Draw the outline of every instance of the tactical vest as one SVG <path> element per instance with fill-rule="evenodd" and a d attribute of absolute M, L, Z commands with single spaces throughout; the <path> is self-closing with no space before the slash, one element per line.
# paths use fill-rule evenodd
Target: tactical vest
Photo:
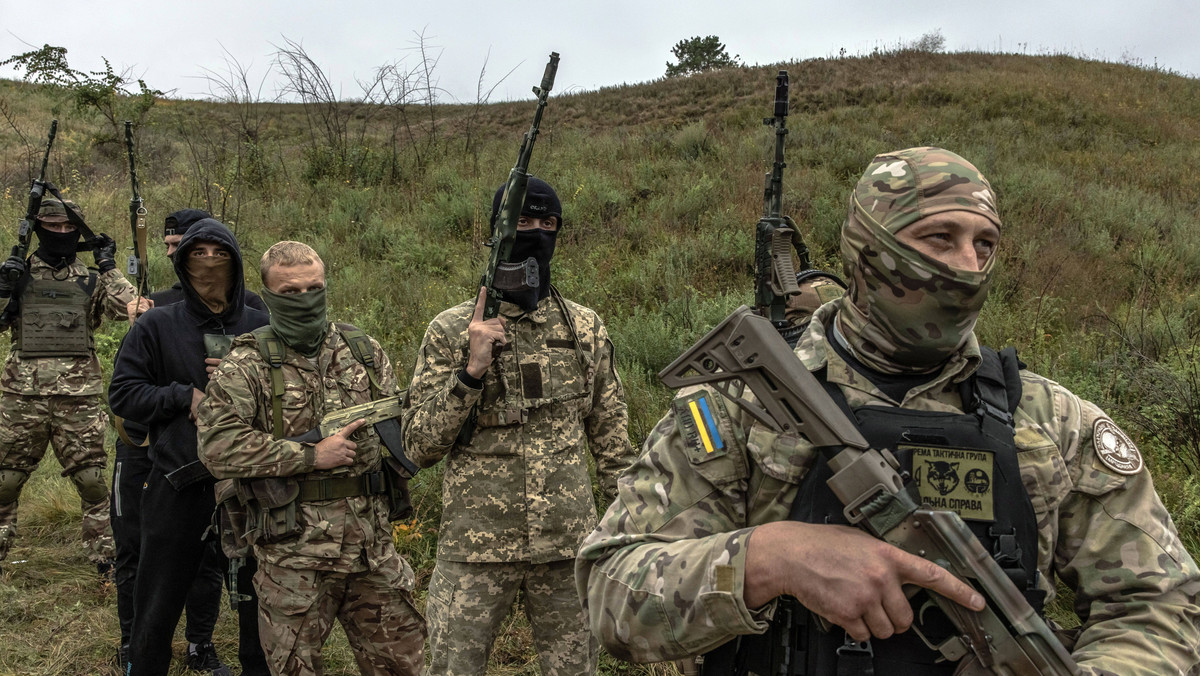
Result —
<path fill-rule="evenodd" d="M 1012 347 L 1000 353 L 982 347 L 983 362 L 975 373 L 959 385 L 965 413 L 947 413 L 874 406 L 851 409 L 839 387 L 824 378 L 824 371 L 816 373 L 832 399 L 853 419 L 872 448 L 889 448 L 925 503 L 958 512 L 973 533 L 1040 614 L 1045 594 L 1036 588 L 1038 531 L 1035 513 L 1021 479 L 1015 446 L 1013 417 L 1021 397 L 1019 363 Z M 769 630 L 764 635 L 742 636 L 705 655 L 702 674 L 778 674 L 782 676 L 919 676 L 953 674 L 958 664 L 944 661 L 912 629 L 888 639 L 856 643 L 839 626 L 825 632 L 817 618 L 791 597 L 782 597 Z M 846 524 L 842 504 L 826 483 L 832 474 L 825 456 L 820 454 L 798 489 L 788 519 L 812 523 Z M 953 633 L 953 625 L 935 607 L 923 614 L 926 637 L 936 644 Z M 916 618 L 928 598 L 923 591 L 912 598 Z"/>
<path fill-rule="evenodd" d="M 89 276 L 66 280 L 42 279 L 26 276 L 20 299 L 20 313 L 16 324 L 15 347 L 22 358 L 89 356 L 93 350 L 93 338 L 88 316 L 89 303 L 97 281 L 96 272 L 89 271 Z"/>
<path fill-rule="evenodd" d="M 534 365 L 523 365 L 518 362 L 522 390 L 520 399 L 530 406 L 526 408 L 476 404 L 485 410 L 475 409 L 475 424 L 464 425 L 464 430 L 473 429 L 476 423 L 479 427 L 495 427 L 526 423 L 532 409 L 591 397 L 595 380 L 597 341 L 593 340 L 586 351 L 579 338 L 581 332 L 575 316 L 569 311 L 566 301 L 552 285 L 550 295 L 562 314 L 571 337 L 567 339 L 547 339 L 546 348 L 558 348 L 573 349 L 583 384 L 582 390 L 568 393 L 550 391 L 554 388 L 546 379 L 546 374 Z M 494 381 L 500 390 L 498 399 L 487 397 L 489 402 L 508 402 L 507 381 L 501 376 Z M 496 352 L 497 357 L 513 347 L 507 343 Z M 457 443 L 464 445 L 469 444 L 469 437 L 464 438 L 461 432 Z"/>

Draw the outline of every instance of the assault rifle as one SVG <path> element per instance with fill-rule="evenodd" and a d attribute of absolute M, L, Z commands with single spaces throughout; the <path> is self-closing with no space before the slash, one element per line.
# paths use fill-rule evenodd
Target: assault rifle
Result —
<path fill-rule="evenodd" d="M 796 357 L 771 322 L 743 305 L 659 374 L 663 383 L 672 388 L 709 383 L 761 423 L 780 433 L 803 435 L 826 455 L 833 475 L 827 483 L 844 506 L 846 520 L 873 535 L 912 554 L 935 562 L 977 589 L 986 600 L 986 608 L 975 613 L 931 591 L 932 602 L 955 625 L 956 633 L 934 645 L 922 630 L 922 613 L 918 613 L 913 628 L 927 645 L 951 662 L 963 661 L 955 672 L 956 676 L 995 675 L 1078 675 L 1079 668 L 1042 619 L 956 513 L 919 504 L 901 476 L 898 462 L 887 449 L 872 449 L 855 426 Z M 733 389 L 733 380 L 741 381 L 755 394 L 753 403 Z"/>
<path fill-rule="evenodd" d="M 480 283 L 486 290 L 483 319 L 488 320 L 498 316 L 501 302 L 505 299 L 505 291 L 514 291 L 536 287 L 540 282 L 537 260 L 531 258 L 519 263 L 508 262 L 517 234 L 517 224 L 523 208 L 529 180 L 528 168 L 534 144 L 539 133 L 540 123 L 555 78 L 560 56 L 557 52 L 551 52 L 540 85 L 532 87 L 538 101 L 533 122 L 523 138 L 516 163 L 510 172 L 503 191 L 492 235 L 486 245 L 491 247 L 489 261 Z M 457 441 L 461 444 L 469 443 L 477 423 L 478 411 L 476 407 L 460 430 Z"/>
<path fill-rule="evenodd" d="M 18 233 L 18 241 L 12 250 L 11 255 L 23 261 L 27 258 L 34 227 L 46 187 L 46 171 L 57 128 L 57 119 L 51 122 L 46 148 L 40 170 L 39 177 L 32 182 L 28 200 L 25 218 L 19 222 Z M 20 275 L 16 270 L 9 270 L 8 282 L 15 284 Z"/>
<path fill-rule="evenodd" d="M 360 419 L 365 419 L 367 425 L 372 425 L 379 435 L 381 440 L 392 456 L 412 477 L 419 471 L 415 464 L 406 456 L 398 419 L 402 412 L 402 396 L 393 396 L 337 410 L 324 416 L 318 426 L 301 435 L 288 438 L 292 441 L 315 444 L 349 424 Z"/>
<path fill-rule="evenodd" d="M 528 167 L 535 141 L 539 132 L 541 118 L 554 82 L 560 55 L 552 51 L 540 85 L 532 88 L 538 100 L 533 123 L 524 136 L 515 165 L 510 171 L 501 199 L 494 232 L 486 245 L 492 248 L 488 264 L 481 281 L 481 286 L 486 287 L 486 297 L 483 316 L 485 320 L 498 316 L 501 301 L 505 300 L 505 291 L 537 286 L 538 272 L 536 261 L 531 259 L 520 263 L 507 262 L 516 239 L 516 230 L 523 206 L 529 178 Z"/>
<path fill-rule="evenodd" d="M 789 343 L 794 343 L 798 329 L 791 326 L 785 315 L 787 298 L 800 292 L 796 279 L 796 271 L 792 257 L 794 249 L 802 271 L 810 268 L 810 254 L 794 222 L 782 214 L 784 155 L 785 139 L 788 133 L 786 126 L 789 104 L 789 81 L 787 71 L 780 70 L 777 76 L 773 117 L 764 119 L 764 124 L 773 127 L 775 132 L 775 146 L 772 170 L 765 175 L 763 216 L 756 225 L 755 255 L 755 311 L 769 320 Z"/>
<path fill-rule="evenodd" d="M 132 194 L 129 207 L 131 228 L 133 237 L 133 253 L 127 259 L 127 274 L 136 278 L 137 282 L 136 286 L 139 297 L 149 294 L 148 278 L 148 267 L 146 211 L 140 192 L 135 163 L 134 144 L 131 121 L 125 121 L 125 141 L 128 154 Z"/>

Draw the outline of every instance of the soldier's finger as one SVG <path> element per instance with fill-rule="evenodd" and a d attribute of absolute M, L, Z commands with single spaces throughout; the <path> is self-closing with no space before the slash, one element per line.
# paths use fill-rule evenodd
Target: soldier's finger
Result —
<path fill-rule="evenodd" d="M 484 309 L 486 301 L 487 293 L 486 287 L 481 286 L 477 299 L 472 320 L 474 322 L 481 321 L 483 318 Z"/>
<path fill-rule="evenodd" d="M 897 630 L 882 605 L 875 605 L 867 610 L 862 617 L 865 623 L 872 636 L 882 639 L 891 637 Z"/>
<path fill-rule="evenodd" d="M 983 597 L 973 588 L 934 562 L 900 551 L 899 572 L 902 583 L 912 583 L 931 590 L 971 610 L 982 610 L 985 605 Z"/>
<path fill-rule="evenodd" d="M 862 642 L 870 640 L 871 632 L 861 618 L 849 621 L 842 628 L 856 641 Z"/>
<path fill-rule="evenodd" d="M 884 592 L 882 600 L 882 607 L 896 633 L 901 633 L 908 630 L 913 621 L 913 611 L 903 589 L 890 588 Z"/>
<path fill-rule="evenodd" d="M 344 438 L 347 438 L 353 434 L 367 422 L 365 418 L 360 418 L 348 424 L 336 432 L 334 433 Z"/>

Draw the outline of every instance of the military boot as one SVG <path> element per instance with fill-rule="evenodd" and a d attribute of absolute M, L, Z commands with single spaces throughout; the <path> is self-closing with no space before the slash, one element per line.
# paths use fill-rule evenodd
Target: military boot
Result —
<path fill-rule="evenodd" d="M 222 662 L 217 654 L 215 647 L 210 641 L 206 643 L 196 644 L 194 648 L 190 645 L 186 657 L 186 668 L 193 671 L 207 672 L 214 676 L 233 676 L 230 667 Z"/>

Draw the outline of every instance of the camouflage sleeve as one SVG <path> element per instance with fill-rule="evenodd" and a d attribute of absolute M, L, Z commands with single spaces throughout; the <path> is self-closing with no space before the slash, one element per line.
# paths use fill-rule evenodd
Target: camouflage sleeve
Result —
<path fill-rule="evenodd" d="M 375 363 L 378 365 L 377 370 L 377 376 L 380 382 L 380 397 L 388 397 L 397 395 L 399 392 L 396 376 L 389 357 L 383 349 L 379 342 L 373 338 L 369 338 L 374 350 Z"/>
<path fill-rule="evenodd" d="M 223 360 L 209 381 L 204 398 L 198 408 L 197 423 L 200 460 L 216 478 L 241 478 L 294 475 L 313 471 L 315 467 L 315 451 L 312 445 L 276 438 L 270 433 L 261 430 L 267 426 L 259 421 L 270 417 L 269 388 L 265 393 L 258 372 L 251 360 L 258 355 L 254 347 L 241 347 L 232 352 Z M 268 408 L 260 412 L 260 404 Z"/>
<path fill-rule="evenodd" d="M 1082 620 L 1073 654 L 1085 674 L 1118 674 L 1125 676 L 1193 673 L 1198 663 L 1200 574 L 1192 557 L 1186 551 L 1133 442 L 1101 409 L 1054 384 L 1054 418 L 1063 422 L 1058 441 L 1072 486 L 1059 507 L 1054 563 L 1057 574 L 1075 593 L 1075 612 Z"/>
<path fill-rule="evenodd" d="M 422 467 L 432 466 L 451 450 L 459 431 L 482 394 L 482 388 L 467 387 L 456 375 L 465 365 L 463 353 L 451 344 L 450 333 L 438 317 L 428 328 L 418 354 L 416 366 L 408 392 L 404 418 L 404 436 L 406 449 L 413 461 Z"/>
<path fill-rule="evenodd" d="M 612 501 L 616 496 L 617 476 L 635 459 L 628 438 L 628 413 L 622 384 L 616 369 L 614 347 L 602 322 L 597 319 L 596 342 L 604 347 L 598 351 L 600 356 L 597 361 L 591 409 L 584 421 L 591 452 L 595 458 L 598 480 L 608 501 Z"/>
<path fill-rule="evenodd" d="M 127 304 L 136 297 L 136 288 L 115 268 L 99 275 L 97 285 L 97 289 L 94 295 L 93 328 L 99 325 L 101 319 L 106 318 L 115 320 L 127 319 Z"/>
<path fill-rule="evenodd" d="M 740 634 L 765 632 L 767 610 L 749 611 L 743 600 L 746 543 L 753 530 L 746 525 L 746 442 L 723 417 L 717 422 L 727 444 L 725 453 L 706 459 L 695 458 L 674 415 L 670 414 L 656 425 L 637 460 L 618 480 L 618 497 L 583 544 L 576 560 L 576 582 L 593 631 L 604 647 L 617 657 L 634 662 L 658 662 L 703 653 Z"/>

